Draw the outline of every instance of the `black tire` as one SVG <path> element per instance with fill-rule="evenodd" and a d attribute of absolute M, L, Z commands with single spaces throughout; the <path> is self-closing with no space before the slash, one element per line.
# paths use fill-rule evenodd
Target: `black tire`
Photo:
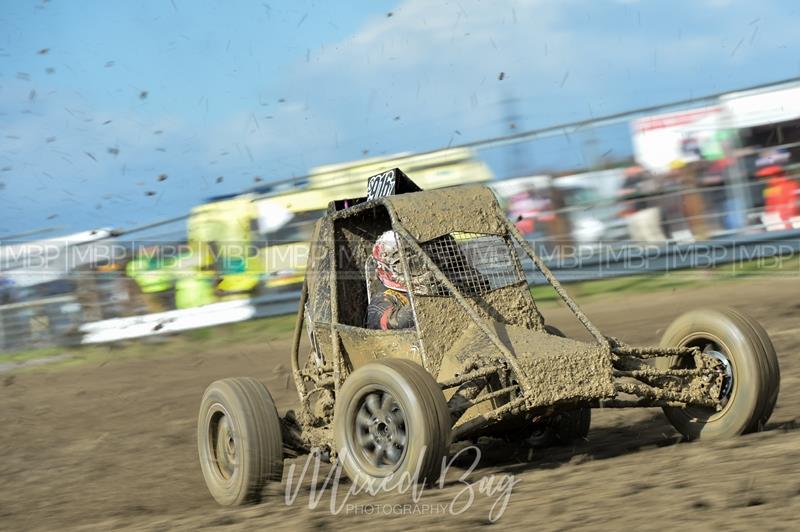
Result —
<path fill-rule="evenodd" d="M 201 404 L 198 421 L 197 439 L 201 470 L 210 493 L 219 504 L 229 506 L 258 502 L 263 488 L 270 481 L 281 482 L 283 466 L 283 452 L 280 421 L 272 398 L 265 385 L 252 378 L 242 377 L 219 380 L 213 383 L 206 389 Z"/>
<path fill-rule="evenodd" d="M 579 440 L 585 440 L 589 432 L 591 421 L 591 409 L 587 407 L 580 407 L 576 409 L 557 413 L 550 426 L 553 432 L 555 443 L 562 445 L 568 445 Z"/>
<path fill-rule="evenodd" d="M 443 460 L 449 449 L 451 434 L 451 420 L 443 392 L 433 377 L 418 364 L 406 359 L 385 359 L 364 365 L 349 376 L 338 393 L 334 412 L 334 436 L 338 458 L 347 476 L 358 486 L 378 482 L 385 486 L 393 486 L 405 478 L 425 483 L 435 482 L 439 477 Z"/>
<path fill-rule="evenodd" d="M 661 341 L 661 346 L 696 346 L 702 350 L 708 348 L 722 355 L 730 366 L 730 377 L 732 381 L 724 386 L 728 389 L 721 410 L 695 407 L 681 408 L 664 407 L 664 411 L 671 424 L 688 439 L 724 439 L 747 433 L 762 430 L 773 411 L 779 390 L 780 377 L 777 356 L 768 335 L 758 323 L 738 311 L 728 308 L 713 308 L 690 311 L 676 319 L 665 332 Z M 691 367 L 691 361 L 675 359 L 669 364 L 673 367 Z"/>
<path fill-rule="evenodd" d="M 580 440 L 585 440 L 588 434 L 591 422 L 591 409 L 587 407 L 580 407 L 575 409 L 558 412 L 546 419 L 510 433 L 510 441 L 522 441 L 531 448 L 545 448 L 555 446 L 568 446 Z"/>

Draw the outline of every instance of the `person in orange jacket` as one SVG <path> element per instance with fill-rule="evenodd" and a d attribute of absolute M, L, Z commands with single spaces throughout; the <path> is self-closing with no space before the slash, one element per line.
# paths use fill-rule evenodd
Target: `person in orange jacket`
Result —
<path fill-rule="evenodd" d="M 780 215 L 781 220 L 788 222 L 794 217 L 798 215 L 798 207 L 797 203 L 800 190 L 796 181 L 788 176 L 782 166 L 778 165 L 771 165 L 761 168 L 756 175 L 767 180 L 767 185 L 764 190 L 765 204 L 765 211 L 768 213 Z"/>

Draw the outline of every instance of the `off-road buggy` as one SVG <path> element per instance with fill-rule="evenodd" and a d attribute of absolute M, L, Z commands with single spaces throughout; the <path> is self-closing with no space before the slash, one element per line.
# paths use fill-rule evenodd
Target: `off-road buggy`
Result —
<path fill-rule="evenodd" d="M 209 490 L 219 503 L 233 506 L 257 499 L 267 482 L 281 480 L 284 459 L 317 450 L 341 464 L 348 477 L 356 483 L 384 481 L 415 473 L 418 481 L 435 481 L 452 442 L 493 434 L 522 439 L 549 437 L 563 442 L 587 436 L 591 408 L 661 407 L 672 425 L 687 438 L 724 438 L 762 429 L 772 413 L 779 391 L 779 368 L 773 345 L 760 324 L 736 310 L 715 308 L 688 311 L 667 327 L 659 347 L 633 347 L 602 334 L 588 319 L 501 210 L 492 192 L 483 185 L 421 191 L 398 168 L 370 179 L 368 197 L 331 202 L 326 215 L 316 225 L 293 338 L 291 365 L 300 407 L 281 418 L 265 385 L 251 378 L 226 378 L 208 386 L 199 412 L 198 443 L 201 466 Z M 365 329 L 372 246 L 386 230 L 396 234 L 415 327 L 401 330 Z M 591 343 L 569 339 L 546 322 L 533 299 L 526 274 L 535 271 L 542 275 L 592 336 Z M 301 357 L 303 329 L 307 332 L 311 351 Z"/>

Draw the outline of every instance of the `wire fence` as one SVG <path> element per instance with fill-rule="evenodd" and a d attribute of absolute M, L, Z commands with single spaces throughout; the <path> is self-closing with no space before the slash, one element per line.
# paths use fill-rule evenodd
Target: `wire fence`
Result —
<path fill-rule="evenodd" d="M 79 342 L 79 326 L 85 321 L 83 309 L 74 295 L 65 295 L 22 302 L 0 305 L 0 350 L 7 351 L 40 348 Z"/>

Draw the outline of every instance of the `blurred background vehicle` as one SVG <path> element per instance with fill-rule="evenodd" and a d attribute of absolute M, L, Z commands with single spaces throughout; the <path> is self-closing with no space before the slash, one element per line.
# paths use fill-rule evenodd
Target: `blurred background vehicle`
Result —
<path fill-rule="evenodd" d="M 269 291 L 297 289 L 304 278 L 309 243 L 315 223 L 333 199 L 363 195 L 366 179 L 386 168 L 401 166 L 413 174 L 420 185 L 430 189 L 492 180 L 492 174 L 487 165 L 476 159 L 469 149 L 449 149 L 424 155 L 402 154 L 313 168 L 306 178 L 256 187 L 241 194 L 211 198 L 205 203 L 194 207 L 188 216 L 185 251 L 172 257 L 164 257 L 150 246 L 139 249 L 127 268 L 128 275 L 136 280 L 142 292 L 161 302 L 151 305 L 152 309 L 189 308 L 231 299 L 252 297 Z"/>

